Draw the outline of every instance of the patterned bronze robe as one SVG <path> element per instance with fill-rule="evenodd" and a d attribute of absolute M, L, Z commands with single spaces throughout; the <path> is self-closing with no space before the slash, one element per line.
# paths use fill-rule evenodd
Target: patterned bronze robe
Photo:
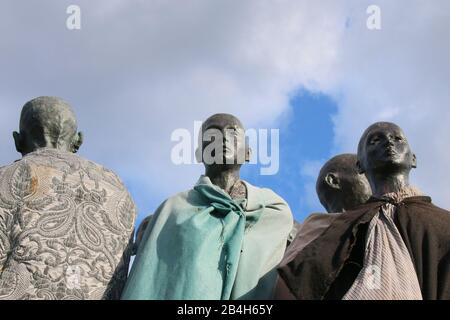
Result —
<path fill-rule="evenodd" d="M 0 168 L 0 299 L 115 299 L 119 297 L 127 275 L 136 211 L 133 201 L 120 180 L 115 174 L 99 165 L 73 154 L 54 149 L 44 148 L 29 154 L 9 166 Z"/>

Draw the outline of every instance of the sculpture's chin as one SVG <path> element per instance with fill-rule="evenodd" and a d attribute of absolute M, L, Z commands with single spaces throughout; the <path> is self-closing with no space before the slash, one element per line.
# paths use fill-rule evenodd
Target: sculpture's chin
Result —
<path fill-rule="evenodd" d="M 386 174 L 393 174 L 408 171 L 411 169 L 411 165 L 408 160 L 401 157 L 394 157 L 396 158 L 390 157 L 392 158 L 383 159 L 378 161 L 374 164 L 373 169 L 372 171 L 381 173 Z"/>

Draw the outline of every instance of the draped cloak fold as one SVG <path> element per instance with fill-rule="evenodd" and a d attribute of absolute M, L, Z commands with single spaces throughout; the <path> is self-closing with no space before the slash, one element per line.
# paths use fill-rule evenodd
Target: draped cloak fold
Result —
<path fill-rule="evenodd" d="M 219 299 L 269 299 L 272 295 L 277 274 L 276 267 L 283 257 L 287 239 L 293 225 L 292 215 L 287 203 L 272 191 L 255 187 L 244 181 L 247 191 L 247 199 L 234 200 L 224 191 L 211 183 L 208 177 L 202 175 L 194 188 L 166 200 L 157 210 L 145 232 L 121 299 L 172 299 L 176 300 Z"/>
<path fill-rule="evenodd" d="M 365 237 L 369 223 L 387 200 L 372 198 L 369 202 L 353 210 L 335 217 L 329 227 L 324 230 L 319 237 L 307 245 L 296 255 L 289 253 L 289 259 L 284 259 L 278 270 L 283 283 L 288 289 L 290 293 L 298 299 L 341 299 L 351 287 L 363 266 Z M 423 196 L 416 196 L 403 199 L 400 203 L 395 203 L 396 209 L 395 223 L 410 254 L 419 283 L 422 295 L 424 300 L 445 299 L 450 299 L 450 212 L 435 206 L 431 203 L 431 198 Z"/>

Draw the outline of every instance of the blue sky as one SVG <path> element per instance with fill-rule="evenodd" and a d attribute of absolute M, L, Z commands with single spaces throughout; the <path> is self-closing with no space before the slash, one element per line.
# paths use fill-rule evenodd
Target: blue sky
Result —
<path fill-rule="evenodd" d="M 298 221 L 302 221 L 309 213 L 325 211 L 315 195 L 316 172 L 324 162 L 330 157 L 333 147 L 333 128 L 332 117 L 336 111 L 336 106 L 330 98 L 321 94 L 300 90 L 290 101 L 291 108 L 280 122 L 280 165 L 279 172 L 275 175 L 260 175 L 258 165 L 248 165 L 242 168 L 242 177 L 259 186 L 271 188 L 288 202 L 295 217 Z"/>
<path fill-rule="evenodd" d="M 280 172 L 274 176 L 260 176 L 258 166 L 243 167 L 242 176 L 253 184 L 272 188 L 288 201 L 296 218 L 301 221 L 309 213 L 322 210 L 315 194 L 315 178 L 322 163 L 335 154 L 354 151 L 361 133 L 371 123 L 382 120 L 395 122 L 403 128 L 418 159 L 418 167 L 412 174 L 412 181 L 440 206 L 450 208 L 450 182 L 448 138 L 450 134 L 450 86 L 450 43 L 447 39 L 450 31 L 450 1 L 392 0 L 367 1 L 363 0 L 285 0 L 275 1 L 253 0 L 124 1 L 120 0 L 43 0 L 39 1 L 5 0 L 0 3 L 0 157 L 0 166 L 18 159 L 10 133 L 17 130 L 21 106 L 27 101 L 41 95 L 60 96 L 72 104 L 86 138 L 79 155 L 111 168 L 125 181 L 139 208 L 139 221 L 167 197 L 191 187 L 203 170 L 201 165 L 177 166 L 170 162 L 171 132 L 179 128 L 191 129 L 195 121 L 203 120 L 213 113 L 224 112 L 235 114 L 249 128 L 276 128 L 280 130 Z M 79 4 L 82 19 L 80 31 L 66 29 L 67 6 Z M 367 29 L 367 6 L 377 4 L 381 10 L 381 30 Z"/>

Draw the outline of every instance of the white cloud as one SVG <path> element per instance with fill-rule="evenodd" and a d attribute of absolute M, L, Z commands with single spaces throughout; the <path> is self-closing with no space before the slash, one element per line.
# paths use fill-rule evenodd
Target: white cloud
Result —
<path fill-rule="evenodd" d="M 342 94 L 339 104 L 339 111 L 335 119 L 335 135 L 336 151 L 354 151 L 361 133 L 370 123 L 381 120 L 387 120 L 397 123 L 405 130 L 410 143 L 418 158 L 419 164 L 413 175 L 413 182 L 433 197 L 436 203 L 449 208 L 450 202 L 448 195 L 450 191 L 448 164 L 450 160 L 449 144 L 446 138 L 450 136 L 450 110 L 447 105 L 450 100 L 450 64 L 448 58 L 450 54 L 450 43 L 447 39 L 450 32 L 450 1 L 375 1 L 381 7 L 382 21 L 382 29 L 378 31 L 370 31 L 360 26 L 365 24 L 364 16 L 352 17 L 351 25 L 342 40 L 344 44 L 340 51 L 340 57 L 337 61 L 339 77 L 335 86 Z"/>
<path fill-rule="evenodd" d="M 236 1 L 223 0 L 159 1 L 76 1 L 82 11 L 82 30 L 74 31 L 65 30 L 66 8 L 72 1 L 43 1 L 30 3 L 10 0 L 2 2 L 0 13 L 0 102 L 1 106 L 0 131 L 0 163 L 9 162 L 16 157 L 11 138 L 3 140 L 17 127 L 20 108 L 30 98 L 41 95 L 59 95 L 72 103 L 79 117 L 80 127 L 86 134 L 86 141 L 80 153 L 112 168 L 128 179 L 137 180 L 147 185 L 147 193 L 159 202 L 170 194 L 190 186 L 201 171 L 201 167 L 178 167 L 170 164 L 170 132 L 179 127 L 191 128 L 194 120 L 202 120 L 212 113 L 222 111 L 236 114 L 250 127 L 263 126 L 274 121 L 289 108 L 289 95 L 300 87 L 323 92 L 337 99 L 339 109 L 335 119 L 335 152 L 354 151 L 360 134 L 367 125 L 382 118 L 397 122 L 405 129 L 420 161 L 414 180 L 443 205 L 450 206 L 445 196 L 450 190 L 448 174 L 445 169 L 450 160 L 446 138 L 450 136 L 448 100 L 450 42 L 446 41 L 449 31 L 450 2 L 444 0 L 431 3 L 420 1 L 375 1 L 382 11 L 382 31 L 370 31 L 365 28 L 366 9 L 370 2 L 360 1 L 270 1 L 258 0 Z"/>
<path fill-rule="evenodd" d="M 0 95 L 10 102 L 2 105 L 2 113 L 16 113 L 26 100 L 38 95 L 59 95 L 72 103 L 79 117 L 80 130 L 85 131 L 85 143 L 80 152 L 90 158 L 107 165 L 127 177 L 147 182 L 149 188 L 159 196 L 164 196 L 190 186 L 201 171 L 200 167 L 176 167 L 170 163 L 170 133 L 178 127 L 191 128 L 194 120 L 201 120 L 215 112 L 230 112 L 240 117 L 249 128 L 272 122 L 289 107 L 289 93 L 301 86 L 314 88 L 329 81 L 329 71 L 334 61 L 339 32 L 343 30 L 342 9 L 332 1 L 326 1 L 330 11 L 323 10 L 323 4 L 310 5 L 305 2 L 283 1 L 140 1 L 127 3 L 104 1 L 78 1 L 82 18 L 80 31 L 65 30 L 66 6 L 72 3 L 65 1 L 43 1 L 31 4 L 12 1 L 2 4 L 0 19 L 5 28 L 1 28 L 1 56 Z M 10 142 L 1 144 L 1 160 L 12 160 L 13 146 Z M 1 128 L 0 135 L 16 129 L 18 114 L 12 122 L 9 116 Z"/>

